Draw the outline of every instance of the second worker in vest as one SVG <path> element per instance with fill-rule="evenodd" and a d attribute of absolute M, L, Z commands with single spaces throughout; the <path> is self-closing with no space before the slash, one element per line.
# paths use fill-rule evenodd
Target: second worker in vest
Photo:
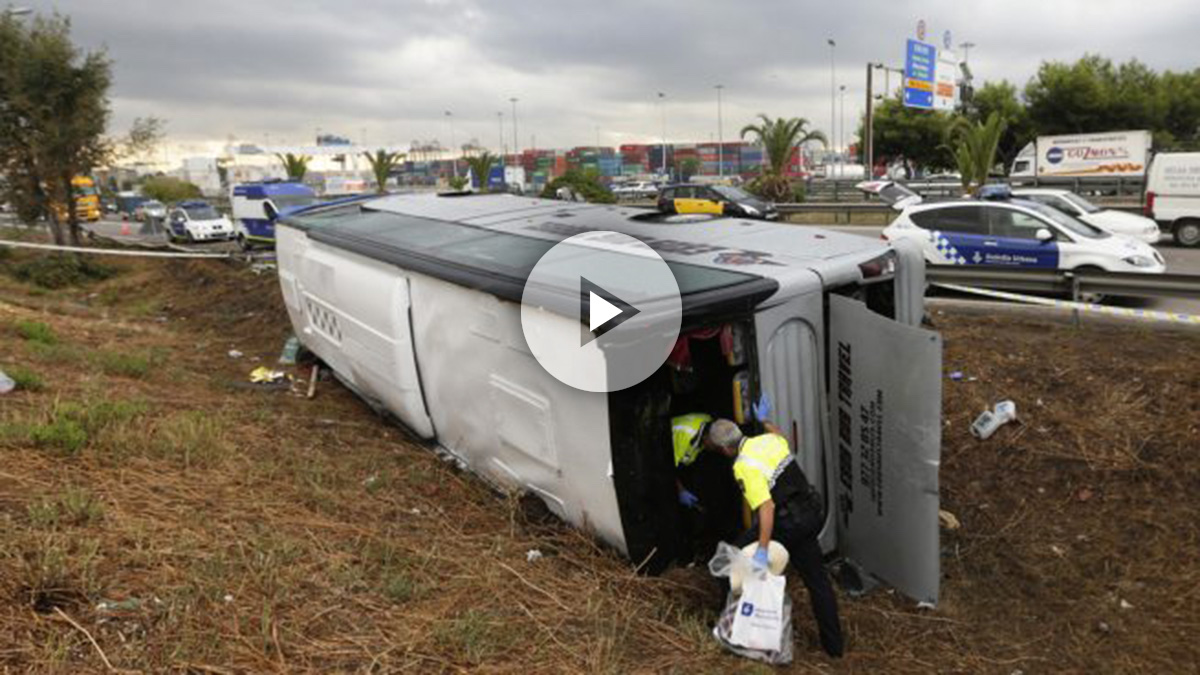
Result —
<path fill-rule="evenodd" d="M 728 459 L 712 452 L 703 452 L 706 446 L 707 430 L 713 420 L 712 416 L 701 413 L 689 413 L 672 418 L 671 424 L 677 492 L 684 526 L 681 530 L 678 553 L 683 560 L 690 562 L 696 551 L 708 552 L 714 548 L 717 542 L 733 538 L 738 533 L 738 514 L 726 507 L 732 500 L 737 499 L 737 488 L 732 483 Z"/>
<path fill-rule="evenodd" d="M 773 539 L 786 547 L 790 555 L 790 564 L 799 574 L 807 587 L 822 646 L 830 656 L 841 657 L 844 647 L 836 597 L 825 569 L 818 537 L 824 520 L 824 510 L 819 495 L 809 483 L 779 429 L 768 421 L 770 403 L 765 397 L 754 408 L 755 415 L 769 433 L 747 438 L 733 421 L 722 419 L 710 422 L 706 440 L 734 462 L 734 475 L 746 501 L 755 514 L 755 523 L 736 544 L 743 547 L 757 541 L 754 563 L 757 567 L 767 567 L 768 543 Z"/>

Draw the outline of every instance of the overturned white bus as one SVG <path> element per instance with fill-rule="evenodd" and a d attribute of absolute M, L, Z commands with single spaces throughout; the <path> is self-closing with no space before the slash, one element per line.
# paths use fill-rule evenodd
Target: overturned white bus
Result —
<path fill-rule="evenodd" d="M 825 498 L 827 518 L 822 545 L 918 601 L 936 603 L 939 583 L 938 492 L 941 416 L 941 343 L 938 334 L 922 329 L 924 268 L 921 252 L 858 236 L 760 221 L 666 217 L 635 208 L 558 202 L 503 195 L 424 195 L 386 196 L 306 211 L 283 219 L 277 230 L 278 265 L 283 294 L 297 336 L 361 397 L 387 411 L 468 469 L 502 487 L 536 494 L 562 519 L 591 531 L 651 571 L 663 570 L 687 549 L 676 500 L 670 419 L 692 411 L 747 421 L 749 402 L 765 391 L 775 403 L 774 421 L 785 430 L 802 468 Z M 544 251 L 574 234 L 600 230 L 620 232 L 647 243 L 668 263 L 679 284 L 688 362 L 670 361 L 639 384 L 610 394 L 573 389 L 548 374 L 533 357 L 522 333 L 520 304 L 524 282 Z M 708 506 L 741 513 L 740 496 L 732 492 L 727 503 Z"/>

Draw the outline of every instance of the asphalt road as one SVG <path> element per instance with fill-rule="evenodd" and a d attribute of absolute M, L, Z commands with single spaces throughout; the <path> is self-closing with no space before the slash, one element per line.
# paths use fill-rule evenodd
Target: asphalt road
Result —
<path fill-rule="evenodd" d="M 1110 298 L 1105 304 L 1189 314 L 1200 314 L 1200 300 L 1172 298 Z M 1165 238 L 1156 247 L 1166 260 L 1168 272 L 1183 274 L 1200 274 L 1200 248 L 1186 248 L 1178 246 Z M 875 226 L 822 225 L 821 228 L 875 238 L 879 238 L 883 228 Z"/>

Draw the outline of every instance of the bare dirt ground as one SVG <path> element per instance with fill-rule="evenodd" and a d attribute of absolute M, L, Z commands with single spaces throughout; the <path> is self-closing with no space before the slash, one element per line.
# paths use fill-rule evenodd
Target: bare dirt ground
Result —
<path fill-rule="evenodd" d="M 288 328 L 274 277 L 222 262 L 119 262 L 117 276 L 50 292 L 10 276 L 29 256 L 0 253 L 0 369 L 17 376 L 23 387 L 0 398 L 0 672 L 551 672 L 768 672 L 772 670 L 723 653 L 708 634 L 721 600 L 715 583 L 699 569 L 676 570 L 656 579 L 638 576 L 627 560 L 444 464 L 333 381 L 321 381 L 311 401 L 288 390 L 249 390 L 243 383 L 254 366 L 273 365 Z M 962 527 L 943 531 L 942 603 L 931 612 L 883 589 L 861 599 L 840 596 L 849 654 L 836 663 L 820 654 L 800 580 L 788 584 L 797 605 L 797 661 L 785 672 L 1181 672 L 1200 662 L 1200 513 L 1200 352 L 1195 334 L 1100 326 L 1079 330 L 1030 320 L 941 314 L 932 317 L 946 338 L 945 370 L 964 372 L 963 381 L 946 381 L 941 498 Z M 1016 401 L 1022 421 L 979 443 L 967 431 L 977 412 L 1005 397 Z M 299 381 L 309 376 L 304 368 L 286 368 Z"/>

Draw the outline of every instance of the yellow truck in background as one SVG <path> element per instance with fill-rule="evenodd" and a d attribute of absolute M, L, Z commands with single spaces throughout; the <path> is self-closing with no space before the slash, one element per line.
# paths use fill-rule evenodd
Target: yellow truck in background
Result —
<path fill-rule="evenodd" d="M 73 191 L 75 195 L 75 207 L 77 215 L 79 221 L 94 222 L 100 220 L 101 214 L 100 203 L 98 191 L 92 178 L 85 176 L 76 176 L 71 181 Z M 51 205 L 56 217 L 59 222 L 66 222 L 68 219 L 65 205 L 56 202 Z"/>

